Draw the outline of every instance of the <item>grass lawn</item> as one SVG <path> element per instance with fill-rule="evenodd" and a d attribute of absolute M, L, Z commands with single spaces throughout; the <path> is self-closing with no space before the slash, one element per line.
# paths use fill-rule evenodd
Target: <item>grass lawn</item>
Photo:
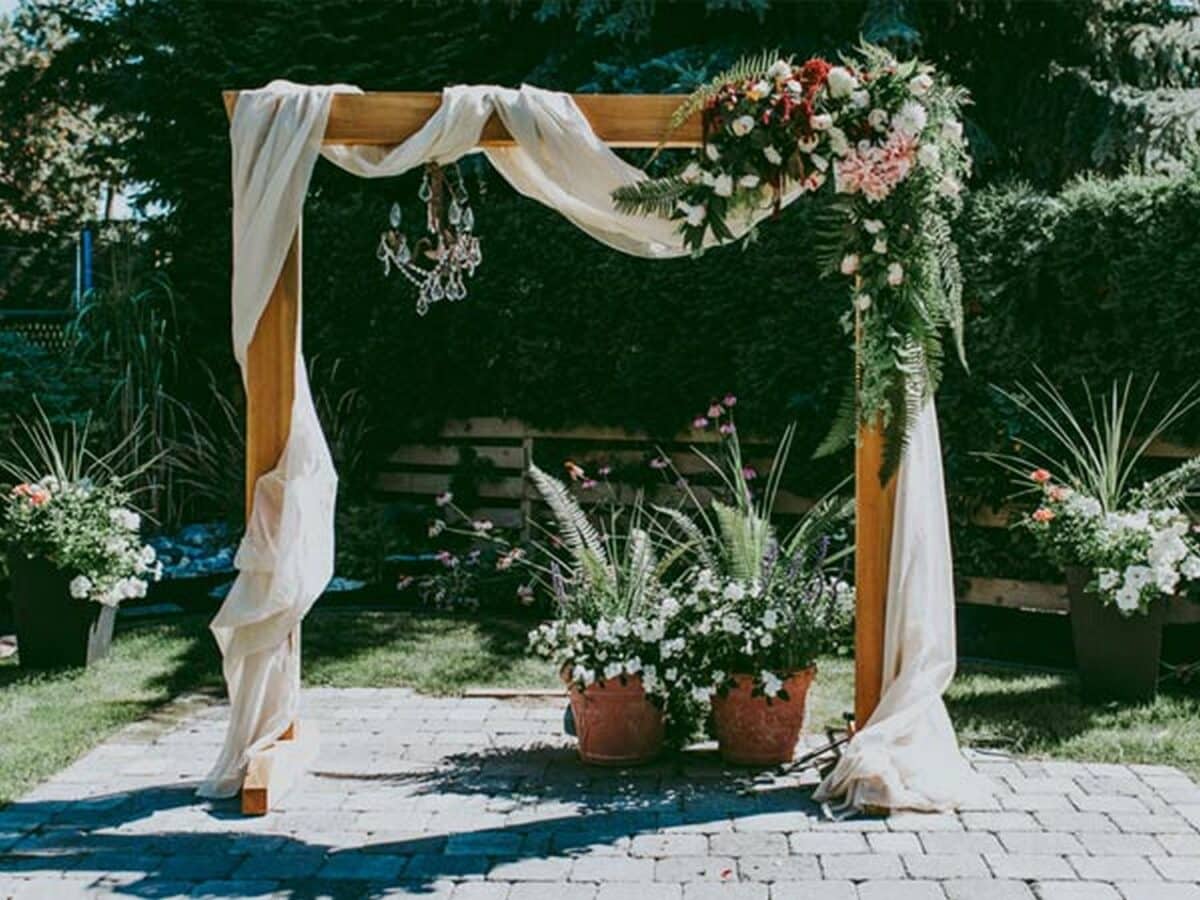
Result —
<path fill-rule="evenodd" d="M 202 617 L 183 617 L 131 625 L 118 632 L 111 657 L 90 670 L 44 675 L 24 675 L 11 660 L 0 662 L 0 802 L 7 803 L 124 725 L 144 717 L 179 694 L 201 692 L 222 696 L 218 654 Z M 1078 701 L 1073 680 L 1067 676 L 965 667 L 950 690 L 950 708 L 963 743 L 995 747 L 1026 755 L 1101 761 L 1168 763 L 1200 776 L 1200 692 L 1171 690 L 1152 703 L 1139 705 L 1084 705 Z M 475 687 L 552 687 L 558 685 L 552 668 L 524 653 L 527 622 L 505 620 L 481 621 L 450 616 L 317 609 L 306 621 L 303 632 L 305 684 L 331 686 L 408 686 L 430 693 L 455 693 Z M 849 659 L 822 660 L 812 699 L 812 727 L 840 724 L 842 711 L 852 708 L 854 666 Z"/>

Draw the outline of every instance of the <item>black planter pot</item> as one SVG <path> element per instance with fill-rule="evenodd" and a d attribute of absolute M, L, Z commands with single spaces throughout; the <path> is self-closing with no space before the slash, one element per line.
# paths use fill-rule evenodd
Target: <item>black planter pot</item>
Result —
<path fill-rule="evenodd" d="M 70 576 L 42 559 L 29 559 L 13 552 L 8 559 L 11 582 L 11 595 L 18 645 L 18 658 L 22 668 L 37 669 L 86 666 L 106 656 L 110 648 L 117 608 L 90 601 L 72 598 L 69 591 Z"/>
<path fill-rule="evenodd" d="M 1138 613 L 1126 618 L 1113 604 L 1103 604 L 1099 598 L 1085 589 L 1092 572 L 1072 566 L 1066 573 L 1074 647 L 1082 694 L 1087 700 L 1150 700 L 1156 695 L 1162 647 L 1162 634 L 1167 604 L 1155 601 L 1146 615 Z"/>

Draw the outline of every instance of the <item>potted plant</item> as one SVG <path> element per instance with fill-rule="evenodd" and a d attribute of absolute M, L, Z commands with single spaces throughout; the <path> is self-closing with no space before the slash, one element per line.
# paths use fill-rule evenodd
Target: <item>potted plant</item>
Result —
<path fill-rule="evenodd" d="M 1164 622 L 1173 610 L 1178 617 L 1186 609 L 1188 584 L 1200 578 L 1200 544 L 1195 527 L 1179 506 L 1200 478 L 1200 456 L 1138 484 L 1135 470 L 1151 444 L 1200 401 L 1196 385 L 1179 398 L 1156 423 L 1144 423 L 1153 384 L 1133 408 L 1130 403 L 1131 381 L 1116 384 L 1100 399 L 1085 391 L 1091 422 L 1080 422 L 1063 395 L 1043 376 L 1035 391 L 1001 392 L 1028 413 L 1048 438 L 1046 445 L 1018 437 L 1018 445 L 1027 455 L 990 455 L 1037 494 L 1037 507 L 1017 523 L 1032 534 L 1041 553 L 1063 570 L 1067 585 L 1074 647 L 1082 692 L 1090 699 L 1148 699 L 1156 695 Z"/>
<path fill-rule="evenodd" d="M 659 559 L 640 498 L 627 510 L 611 506 L 598 529 L 563 482 L 533 466 L 528 473 L 553 514 L 556 526 L 547 553 L 549 585 L 555 600 L 555 619 L 530 632 L 531 649 L 556 663 L 569 690 L 570 705 L 582 760 L 600 765 L 626 765 L 651 761 L 663 750 L 679 667 L 672 668 L 664 653 L 682 643 L 677 631 L 684 621 L 676 615 L 680 606 L 667 592 L 661 580 L 674 558 Z"/>
<path fill-rule="evenodd" d="M 687 635 L 680 664 L 683 685 L 697 701 L 711 700 L 713 726 L 723 758 L 735 764 L 769 766 L 791 761 L 804 723 L 807 695 L 816 673 L 815 659 L 851 628 L 854 604 L 852 587 L 830 574 L 833 564 L 850 552 L 848 546 L 831 554 L 831 537 L 853 510 L 852 504 L 831 494 L 812 507 L 782 539 L 770 520 L 795 429 L 789 426 L 777 450 L 764 490 L 757 497 L 751 486 L 758 473 L 745 464 L 732 414 L 733 398 L 729 396 L 693 424 L 720 428 L 723 459 L 717 462 L 704 455 L 720 478 L 730 502 L 714 498 L 705 505 L 689 487 L 693 510 L 659 509 L 674 525 L 672 533 L 693 564 L 682 605 Z"/>
<path fill-rule="evenodd" d="M 86 451 L 86 432 L 71 431 L 61 446 L 47 420 L 23 428 L 34 452 L 18 449 L 15 456 L 20 462 L 3 461 L 3 468 L 16 482 L 4 496 L 0 538 L 6 551 L 20 665 L 28 669 L 88 665 L 108 654 L 117 607 L 123 599 L 145 596 L 149 580 L 157 578 L 160 570 L 153 549 L 139 540 L 141 516 L 130 506 L 130 496 L 108 467 L 112 457 L 91 458 Z"/>

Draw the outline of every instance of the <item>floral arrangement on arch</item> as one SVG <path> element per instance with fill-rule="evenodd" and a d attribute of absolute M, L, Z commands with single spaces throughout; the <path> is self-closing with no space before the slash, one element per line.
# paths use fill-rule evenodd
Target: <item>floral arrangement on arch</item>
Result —
<path fill-rule="evenodd" d="M 858 423 L 883 426 L 886 443 L 882 477 L 888 477 L 898 464 L 910 426 L 941 380 L 943 328 L 949 328 L 963 357 L 961 279 L 950 227 L 970 165 L 960 112 L 966 92 L 943 81 L 929 65 L 915 60 L 900 62 L 884 49 L 866 43 L 839 65 L 815 57 L 799 65 L 771 53 L 742 61 L 689 96 L 671 119 L 673 129 L 699 112 L 703 121 L 704 144 L 678 171 L 618 189 L 613 196 L 618 209 L 629 214 L 660 215 L 678 222 L 684 244 L 698 253 L 709 243 L 753 236 L 753 223 L 799 192 L 824 201 L 818 253 L 827 270 L 849 279 L 849 302 L 841 317 L 847 332 L 859 332 L 859 390 L 848 389 L 834 425 L 819 452 L 830 453 L 852 442 Z"/>

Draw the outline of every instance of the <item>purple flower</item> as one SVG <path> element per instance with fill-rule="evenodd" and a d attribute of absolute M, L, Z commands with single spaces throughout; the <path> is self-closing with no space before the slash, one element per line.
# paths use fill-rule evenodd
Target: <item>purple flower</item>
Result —
<path fill-rule="evenodd" d="M 583 480 L 580 485 L 581 489 L 588 490 L 594 489 L 599 483 L 594 479 L 588 478 Z"/>
<path fill-rule="evenodd" d="M 737 398 L 734 394 L 730 393 L 723 398 L 723 405 L 727 408 L 733 408 L 737 403 Z"/>
<path fill-rule="evenodd" d="M 733 423 L 727 422 L 721 425 L 719 429 L 720 433 L 725 436 L 729 436 L 735 433 L 736 429 Z"/>
<path fill-rule="evenodd" d="M 745 466 L 742 471 L 743 478 L 747 481 L 754 481 L 758 476 L 758 474 L 754 468 L 750 466 Z"/>
<path fill-rule="evenodd" d="M 703 416 L 697 416 L 692 423 L 693 428 L 701 430 L 707 428 L 709 424 L 709 420 Z"/>

